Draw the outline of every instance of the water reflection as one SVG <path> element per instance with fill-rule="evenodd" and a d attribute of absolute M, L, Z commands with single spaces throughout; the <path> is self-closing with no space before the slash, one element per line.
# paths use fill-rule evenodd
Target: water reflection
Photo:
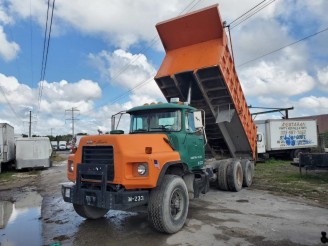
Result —
<path fill-rule="evenodd" d="M 15 203 L 8 201 L 0 201 L 0 246 L 37 245 L 42 245 L 41 232 L 41 224 L 39 219 L 41 216 L 41 204 L 42 198 L 38 193 L 34 192 L 28 192 L 25 197 L 24 197 Z"/>

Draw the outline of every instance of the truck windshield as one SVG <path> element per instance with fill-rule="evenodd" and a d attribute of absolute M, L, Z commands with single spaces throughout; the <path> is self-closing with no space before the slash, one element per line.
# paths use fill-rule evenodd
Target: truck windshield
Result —
<path fill-rule="evenodd" d="M 130 133 L 150 132 L 177 131 L 181 130 L 181 110 L 166 111 L 160 111 L 152 112 L 154 111 L 139 112 L 131 115 L 131 122 Z"/>

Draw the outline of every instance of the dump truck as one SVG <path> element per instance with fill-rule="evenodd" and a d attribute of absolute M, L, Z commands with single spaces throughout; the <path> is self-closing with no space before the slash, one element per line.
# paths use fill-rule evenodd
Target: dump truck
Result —
<path fill-rule="evenodd" d="M 13 162 L 15 159 L 14 131 L 14 127 L 6 123 L 0 123 L 0 174 L 1 172 L 1 166 L 6 165 L 11 162 Z"/>
<path fill-rule="evenodd" d="M 189 200 L 199 197 L 209 191 L 210 185 L 214 185 L 223 190 L 237 191 L 251 185 L 254 172 L 254 159 L 256 155 L 256 129 L 243 94 L 228 47 L 227 39 L 217 5 L 160 23 L 156 27 L 166 52 L 166 55 L 156 75 L 155 80 L 168 102 L 164 103 L 153 103 L 135 107 L 125 112 L 120 112 L 112 116 L 112 131 L 108 134 L 83 137 L 74 155 L 69 156 L 67 166 L 67 175 L 70 182 L 62 185 L 62 195 L 64 200 L 73 204 L 74 209 L 79 215 L 88 219 L 97 219 L 104 216 L 110 210 L 124 210 L 139 206 L 147 206 L 150 224 L 158 231 L 166 233 L 174 233 L 180 230 L 185 223 L 188 212 Z M 120 118 L 126 113 L 130 115 L 130 129 L 128 135 L 119 129 Z"/>
<path fill-rule="evenodd" d="M 300 153 L 306 153 L 310 152 L 311 148 L 318 148 L 318 138 L 317 121 L 312 119 L 308 120 L 284 119 L 270 119 L 268 120 L 260 120 L 255 122 L 257 129 L 257 152 L 260 158 L 267 159 L 271 155 L 284 155 L 290 157 L 290 159 L 298 158 Z"/>

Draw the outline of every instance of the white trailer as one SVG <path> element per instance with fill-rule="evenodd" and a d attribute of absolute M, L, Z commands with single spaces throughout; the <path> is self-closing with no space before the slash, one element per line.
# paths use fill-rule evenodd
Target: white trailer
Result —
<path fill-rule="evenodd" d="M 15 154 L 14 135 L 14 128 L 10 125 L 6 123 L 0 123 L 0 174 L 1 172 L 1 168 L 2 164 L 12 162 L 15 158 Z"/>
<path fill-rule="evenodd" d="M 298 157 L 299 153 L 304 152 L 309 152 L 311 148 L 318 148 L 318 141 L 317 124 L 316 120 L 302 120 L 285 119 L 281 120 L 267 120 L 255 121 L 257 128 L 257 154 L 268 157 L 268 155 L 281 154 L 288 154 L 292 158 Z"/>
<path fill-rule="evenodd" d="M 50 157 L 52 153 L 52 147 L 49 138 L 45 137 L 32 137 L 30 138 L 20 138 L 16 139 L 16 169 L 31 168 L 41 167 L 43 168 L 50 167 Z"/>
<path fill-rule="evenodd" d="M 57 150 L 58 148 L 58 142 L 56 141 L 51 141 L 52 148 L 53 150 Z"/>

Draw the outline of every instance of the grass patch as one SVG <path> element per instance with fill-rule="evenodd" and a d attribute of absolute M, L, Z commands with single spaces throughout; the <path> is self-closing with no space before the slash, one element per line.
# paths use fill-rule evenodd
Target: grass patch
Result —
<path fill-rule="evenodd" d="M 297 196 L 316 201 L 323 205 L 328 206 L 328 171 L 319 171 L 317 170 L 307 171 L 307 175 L 304 170 L 300 176 L 298 167 L 290 164 L 290 161 L 281 161 L 272 159 L 264 163 L 257 163 L 255 170 L 255 175 L 252 187 L 258 189 L 268 190 L 272 192 L 281 194 L 282 193 L 289 195 Z"/>
<path fill-rule="evenodd" d="M 56 153 L 53 153 L 51 157 L 51 160 L 54 161 L 59 162 L 67 160 L 67 157 L 62 156 Z"/>
<path fill-rule="evenodd" d="M 9 172 L 4 172 L 0 173 L 0 182 L 4 182 L 9 181 L 14 179 L 15 177 L 14 178 L 15 172 L 13 171 L 7 171 Z"/>

